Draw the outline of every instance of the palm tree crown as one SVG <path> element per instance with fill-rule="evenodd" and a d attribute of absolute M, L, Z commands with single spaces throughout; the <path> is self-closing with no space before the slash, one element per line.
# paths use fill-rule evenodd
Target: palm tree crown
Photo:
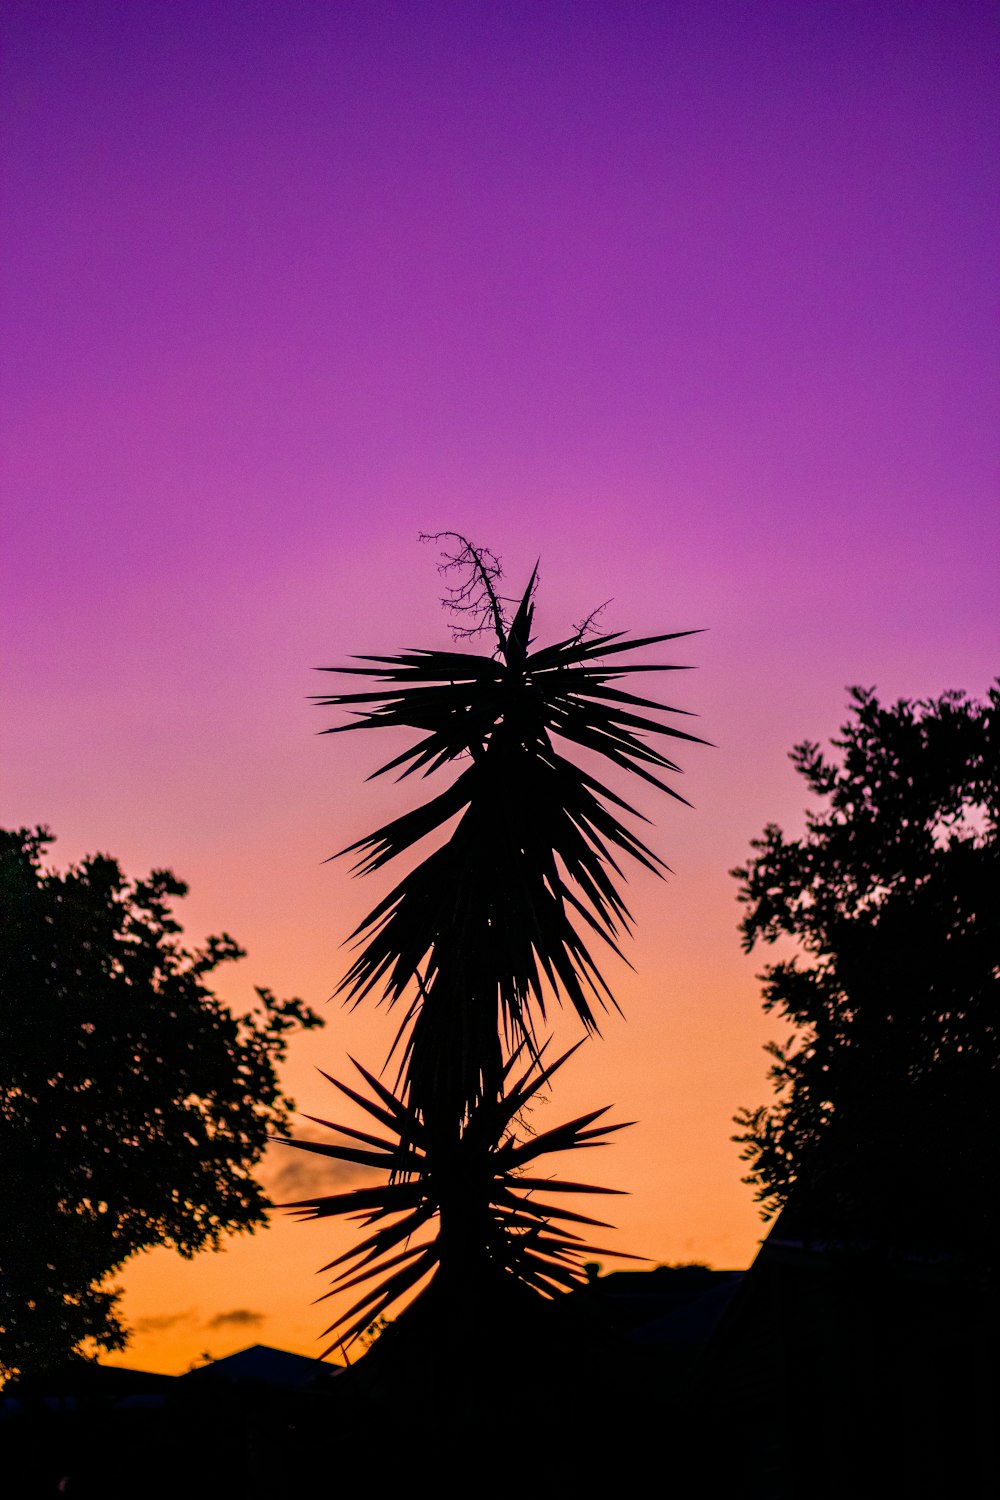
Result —
<path fill-rule="evenodd" d="M 457 818 L 452 834 L 413 868 L 377 903 L 351 936 L 361 946 L 339 989 L 355 1001 L 374 991 L 391 1005 L 409 997 L 399 1035 L 409 1100 L 420 1115 L 461 1122 L 481 1098 L 498 1094 L 504 1048 L 526 1041 L 537 1054 L 538 1022 L 546 1019 L 546 993 L 569 1000 L 587 1031 L 598 1030 L 594 1007 L 615 1002 L 588 943 L 594 933 L 617 953 L 631 916 L 619 890 L 622 853 L 658 874 L 666 865 L 622 820 L 622 814 L 641 817 L 620 795 L 560 752 L 558 742 L 577 747 L 683 801 L 659 774 L 680 769 L 646 735 L 699 742 L 698 738 L 649 715 L 685 712 L 618 687 L 629 673 L 680 670 L 673 665 L 620 664 L 623 654 L 693 633 L 688 631 L 629 640 L 622 632 L 587 637 L 582 631 L 540 650 L 531 650 L 536 567 L 509 627 L 477 549 L 469 548 L 487 590 L 497 646 L 492 655 L 412 649 L 397 656 L 354 658 L 365 665 L 323 669 L 375 678 L 376 688 L 318 698 L 321 704 L 352 709 L 354 720 L 324 732 L 401 726 L 419 732 L 418 741 L 373 774 L 428 775 L 457 761 L 463 768 L 446 790 L 340 851 L 357 855 L 356 872 L 373 873 Z"/>

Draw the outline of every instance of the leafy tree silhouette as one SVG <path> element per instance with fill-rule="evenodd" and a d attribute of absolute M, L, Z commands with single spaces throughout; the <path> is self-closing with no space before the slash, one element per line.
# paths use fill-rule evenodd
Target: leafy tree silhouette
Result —
<path fill-rule="evenodd" d="M 750 862 L 732 873 L 741 881 L 743 947 L 790 938 L 801 951 L 764 969 L 764 1006 L 792 1022 L 797 1031 L 785 1045 L 771 1045 L 774 1103 L 736 1115 L 743 1152 L 767 1215 L 784 1208 L 788 1225 L 806 1237 L 864 1243 L 897 1252 L 926 1251 L 995 1262 L 1000 1226 L 993 1183 L 1000 1108 L 1000 987 L 999 688 L 980 704 L 952 691 L 935 700 L 881 706 L 873 690 L 851 690 L 851 714 L 829 760 L 809 741 L 793 750 L 792 763 L 824 806 L 809 813 L 803 838 L 789 840 L 776 825 L 767 826 Z"/>
<path fill-rule="evenodd" d="M 352 720 L 325 732 L 402 727 L 418 733 L 416 742 L 374 772 L 409 777 L 455 767 L 459 772 L 444 791 L 349 846 L 358 873 L 374 873 L 455 821 L 450 833 L 383 896 L 351 936 L 360 948 L 339 989 L 352 1004 L 372 995 L 403 1010 L 396 1041 L 401 1061 L 394 1092 L 360 1068 L 368 1093 L 330 1079 L 383 1129 L 381 1135 L 349 1130 L 357 1145 L 288 1141 L 291 1145 L 387 1170 L 386 1185 L 289 1204 L 307 1218 L 354 1213 L 373 1232 L 337 1262 L 334 1290 L 366 1285 L 360 1299 L 327 1330 L 349 1343 L 402 1296 L 427 1283 L 441 1321 L 452 1326 L 505 1297 L 513 1286 L 544 1297 L 584 1280 L 582 1262 L 595 1252 L 567 1226 L 600 1224 L 552 1202 L 552 1193 L 607 1191 L 523 1175 L 549 1153 L 599 1144 L 615 1126 L 596 1124 L 604 1109 L 526 1139 L 517 1127 L 522 1112 L 570 1054 L 545 1061 L 546 999 L 568 1001 L 588 1033 L 598 1032 L 598 1011 L 615 1002 L 591 949 L 595 937 L 617 954 L 631 919 L 619 889 L 623 855 L 658 874 L 664 863 L 622 820 L 636 811 L 616 792 L 562 752 L 565 744 L 678 798 L 661 776 L 679 769 L 648 737 L 701 742 L 653 715 L 683 712 L 619 687 L 626 674 L 678 669 L 621 661 L 625 654 L 690 632 L 636 639 L 593 632 L 593 617 L 562 641 L 535 650 L 532 635 L 537 566 L 518 601 L 500 595 L 500 559 L 456 533 L 445 532 L 444 572 L 452 580 L 445 602 L 458 616 L 457 636 L 491 635 L 491 652 L 410 650 L 398 656 L 354 658 L 363 665 L 329 669 L 374 679 L 376 686 L 319 698 L 321 705 L 351 710 Z"/>
<path fill-rule="evenodd" d="M 285 1056 L 289 1032 L 322 1024 L 299 1000 L 281 1000 L 259 988 L 257 1009 L 236 1018 L 205 982 L 218 965 L 244 956 L 230 936 L 211 937 L 200 951 L 183 948 L 170 904 L 187 890 L 169 871 L 154 871 L 147 880 L 129 881 L 113 858 L 97 854 L 64 873 L 42 868 L 51 833 L 43 829 L 0 832 L 0 896 L 4 919 L 0 938 L 0 1132 L 6 1223 L 0 1259 L 0 1376 L 44 1370 L 85 1349 L 123 1349 L 129 1336 L 117 1312 L 118 1293 L 106 1279 L 140 1250 L 167 1244 L 187 1257 L 233 1231 L 248 1231 L 266 1221 L 267 1200 L 251 1172 L 273 1131 L 285 1130 L 292 1103 L 281 1091 L 276 1069 Z"/>

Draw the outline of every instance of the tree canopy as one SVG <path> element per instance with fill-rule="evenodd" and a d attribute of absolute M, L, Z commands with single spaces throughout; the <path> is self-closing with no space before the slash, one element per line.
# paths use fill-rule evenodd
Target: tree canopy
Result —
<path fill-rule="evenodd" d="M 1000 838 L 1000 688 L 994 687 L 982 703 L 952 691 L 935 700 L 881 705 L 873 690 L 852 690 L 850 715 L 829 759 L 810 741 L 796 747 L 790 758 L 821 806 L 808 814 L 804 836 L 793 840 L 772 824 L 754 844 L 755 858 L 732 873 L 741 881 L 744 947 L 790 939 L 800 951 L 765 968 L 763 1006 L 795 1024 L 790 1041 L 770 1046 L 775 1102 L 737 1115 L 745 1157 L 767 1213 L 785 1207 L 802 1233 L 915 1251 L 922 1248 L 978 1258 L 999 1240 L 994 1165 L 1000 1113 Z"/>
<path fill-rule="evenodd" d="M 271 1133 L 286 1129 L 291 1105 L 276 1075 L 292 1030 L 322 1023 L 299 999 L 281 1000 L 259 987 L 254 1011 L 236 1017 L 206 983 L 217 966 L 245 955 L 229 935 L 211 937 L 195 952 L 184 948 L 170 904 L 187 893 L 185 884 L 162 869 L 143 880 L 128 880 L 114 858 L 96 854 L 63 873 L 42 866 L 52 834 L 40 828 L 0 832 L 0 897 L 4 917 L 0 946 L 0 1138 L 6 1219 L 0 1266 L 0 1375 L 48 1366 L 83 1348 L 121 1349 L 128 1339 L 106 1278 L 138 1251 L 162 1244 L 189 1256 L 234 1231 L 248 1231 L 265 1222 L 267 1202 L 253 1172 Z"/>

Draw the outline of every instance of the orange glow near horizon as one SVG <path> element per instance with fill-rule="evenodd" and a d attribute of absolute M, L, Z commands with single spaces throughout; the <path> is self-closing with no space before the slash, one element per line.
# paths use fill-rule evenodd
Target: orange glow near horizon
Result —
<path fill-rule="evenodd" d="M 731 1142 L 731 1116 L 739 1104 L 765 1098 L 762 1040 L 769 1034 L 755 1002 L 751 963 L 739 953 L 732 925 L 721 960 L 699 955 L 693 939 L 699 929 L 698 896 L 648 879 L 632 895 L 648 940 L 638 937 L 629 956 L 643 960 L 638 974 L 622 968 L 616 990 L 625 1016 L 608 1015 L 604 1037 L 591 1039 L 560 1074 L 541 1106 L 546 1127 L 604 1104 L 612 1104 L 611 1118 L 637 1121 L 606 1148 L 589 1153 L 583 1164 L 560 1163 L 573 1176 L 625 1190 L 627 1196 L 607 1198 L 596 1211 L 616 1228 L 594 1234 L 600 1244 L 659 1263 L 697 1260 L 732 1269 L 748 1265 L 763 1231 L 751 1190 L 742 1183 L 737 1149 Z M 277 1210 L 268 1229 L 230 1239 L 223 1250 L 186 1261 L 165 1249 L 147 1253 L 123 1271 L 125 1317 L 135 1331 L 128 1350 L 115 1363 L 178 1374 L 207 1352 L 218 1358 L 256 1341 L 315 1355 L 325 1347 L 321 1335 L 345 1301 L 312 1304 L 327 1291 L 327 1279 L 318 1269 L 350 1244 L 355 1230 L 347 1222 L 302 1223 Z M 393 1024 L 380 1010 L 346 1011 L 333 1001 L 326 1029 L 298 1040 L 284 1078 L 302 1113 L 352 1122 L 351 1109 L 316 1072 L 317 1067 L 349 1080 L 348 1052 L 377 1071 L 388 1049 Z M 262 1177 L 275 1199 L 308 1195 L 309 1185 L 280 1181 L 295 1154 L 277 1144 L 270 1148 Z M 575 1021 L 556 1008 L 555 1041 L 569 1046 L 579 1034 Z M 655 934 L 656 908 L 672 910 L 671 935 Z M 302 1119 L 293 1127 L 321 1138 L 323 1132 Z M 631 1266 L 601 1256 L 606 1271 Z M 318 973 L 306 993 L 315 994 L 323 980 Z M 229 976 L 229 991 L 239 989 L 237 974 Z"/>

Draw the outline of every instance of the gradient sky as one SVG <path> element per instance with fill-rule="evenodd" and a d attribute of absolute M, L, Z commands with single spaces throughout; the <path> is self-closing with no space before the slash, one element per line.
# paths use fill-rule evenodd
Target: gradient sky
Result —
<path fill-rule="evenodd" d="M 662 1259 L 745 1266 L 762 1231 L 730 1134 L 733 1111 L 768 1098 L 756 957 L 739 952 L 733 867 L 768 820 L 799 828 L 804 796 L 786 756 L 798 739 L 826 739 L 844 719 L 846 684 L 876 686 L 887 698 L 985 690 L 998 669 L 997 7 L 972 0 L 663 0 L 414 3 L 220 0 L 5 0 L 2 12 L 5 260 L 3 326 L 3 821 L 51 825 L 58 863 L 108 850 L 134 875 L 167 864 L 193 887 L 181 914 L 192 941 L 225 927 L 251 951 L 219 987 L 239 1007 L 259 982 L 322 1006 L 346 966 L 340 944 L 378 889 L 322 861 L 411 794 L 362 781 L 383 749 L 372 736 L 316 738 L 331 718 L 306 700 L 332 683 L 309 670 L 360 653 L 448 643 L 434 553 L 417 532 L 454 527 L 502 553 L 513 592 L 541 556 L 538 636 L 554 638 L 607 598 L 606 625 L 641 632 L 703 627 L 674 658 L 698 668 L 665 684 L 717 748 L 685 750 L 683 788 L 695 809 L 658 805 L 656 842 L 675 874 L 630 886 L 638 933 L 617 989 L 624 1009 L 559 1082 L 545 1120 L 612 1101 L 638 1124 L 593 1164 L 593 1176 L 632 1190 L 612 1206 L 621 1248 Z M 125 1363 L 170 1370 L 259 1341 L 313 1353 L 327 1321 L 315 1269 L 346 1244 L 348 1231 L 276 1221 L 270 1230 L 188 1263 L 157 1250 L 126 1269 L 126 1314 L 138 1331 Z M 333 1101 L 315 1066 L 341 1073 L 348 1050 L 377 1068 L 390 1033 L 382 1016 L 330 1006 L 326 1030 L 298 1043 L 285 1077 L 303 1110 L 327 1114 Z M 279 1198 L 296 1184 L 277 1151 L 264 1176 Z"/>

